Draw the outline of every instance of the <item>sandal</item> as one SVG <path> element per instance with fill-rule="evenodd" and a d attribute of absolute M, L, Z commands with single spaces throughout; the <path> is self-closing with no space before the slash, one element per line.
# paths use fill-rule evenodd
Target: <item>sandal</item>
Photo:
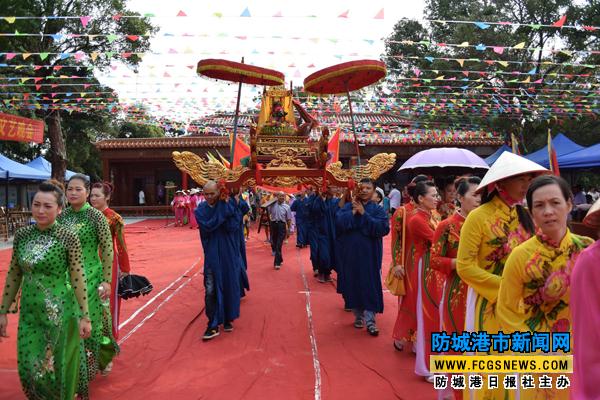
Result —
<path fill-rule="evenodd" d="M 369 325 L 368 327 L 367 325 L 367 330 L 368 334 L 375 337 L 376 336 L 378 336 L 379 332 L 378 328 L 374 325 Z"/>
<path fill-rule="evenodd" d="M 112 362 L 109 362 L 106 366 L 101 372 L 101 375 L 104 376 L 108 376 L 112 370 L 113 364 Z"/>
<path fill-rule="evenodd" d="M 364 328 L 364 321 L 361 319 L 356 319 L 354 323 L 354 327 L 358 329 L 360 329 Z"/>

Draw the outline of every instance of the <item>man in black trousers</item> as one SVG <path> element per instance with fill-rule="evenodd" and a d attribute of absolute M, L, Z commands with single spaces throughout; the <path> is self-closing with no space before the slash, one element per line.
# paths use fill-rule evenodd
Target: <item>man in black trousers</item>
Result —
<path fill-rule="evenodd" d="M 277 201 L 268 206 L 268 208 L 270 219 L 270 228 L 271 246 L 274 253 L 274 269 L 279 270 L 283 261 L 282 254 L 282 245 L 286 237 L 290 227 L 292 216 L 290 206 L 285 201 L 285 194 L 282 192 L 277 192 Z"/>

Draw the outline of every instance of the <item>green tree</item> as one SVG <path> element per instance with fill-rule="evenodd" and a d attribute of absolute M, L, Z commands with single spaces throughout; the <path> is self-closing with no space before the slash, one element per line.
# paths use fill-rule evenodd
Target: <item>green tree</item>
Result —
<path fill-rule="evenodd" d="M 584 52 L 600 48 L 597 32 L 549 27 L 566 14 L 569 25 L 583 25 L 596 26 L 600 25 L 600 6 L 595 0 L 589 0 L 575 4 L 570 0 L 476 0 L 461 2 L 446 0 L 428 0 L 424 14 L 425 22 L 410 20 L 399 20 L 386 43 L 386 59 L 392 78 L 392 84 L 382 88 L 398 97 L 395 109 L 409 113 L 423 123 L 486 127 L 506 133 L 518 133 L 527 149 L 543 144 L 549 127 L 555 132 L 575 129 L 581 143 L 591 142 L 593 129 L 598 129 L 597 117 L 584 106 L 598 107 L 592 85 L 595 69 L 568 65 L 568 63 L 598 63 L 598 56 Z M 442 23 L 447 20 L 492 22 L 509 21 L 523 24 L 518 27 L 503 25 L 478 26 L 471 23 Z M 491 52 L 489 46 L 511 47 L 523 42 L 529 50 L 507 49 Z M 564 52 L 552 52 L 554 48 L 564 49 Z M 464 44 L 466 46 L 449 46 L 445 44 Z M 574 75 L 584 75 L 590 73 L 588 78 Z"/>
<path fill-rule="evenodd" d="M 82 76 L 91 75 L 94 70 L 106 68 L 115 55 L 119 55 L 122 62 L 134 66 L 142 60 L 136 53 L 145 52 L 149 47 L 149 37 L 157 30 L 149 22 L 147 18 L 127 18 L 127 16 L 140 16 L 127 9 L 124 0 L 75 1 L 71 0 L 0 0 L 0 7 L 5 15 L 40 17 L 34 18 L 18 19 L 12 23 L 6 20 L 0 21 L 0 32 L 15 31 L 21 33 L 42 33 L 44 37 L 19 35 L 0 37 L 0 48 L 15 52 L 36 53 L 19 63 L 28 63 L 31 67 L 11 71 L 20 76 L 30 76 L 38 79 L 36 90 L 40 94 L 34 97 L 22 95 L 15 101 L 4 102 L 6 106 L 11 105 L 13 109 L 36 109 L 36 115 L 46 121 L 50 148 L 50 159 L 52 163 L 52 177 L 62 179 L 66 166 L 67 153 L 61 122 L 69 120 L 58 105 L 66 102 L 55 102 L 56 97 L 61 100 L 67 99 L 66 103 L 73 104 L 71 94 L 87 87 L 73 82 L 71 86 L 62 86 L 60 91 L 54 87 L 57 72 L 69 76 Z M 93 80 L 90 85 L 99 91 L 97 102 L 116 103 L 115 97 L 107 88 L 97 86 L 97 81 Z M 86 111 L 83 107 L 74 111 L 85 118 Z M 91 17 L 86 25 L 80 20 L 81 16 Z M 74 59 L 74 55 L 79 52 L 84 56 L 79 60 Z M 22 92 L 27 92 L 26 86 L 32 83 L 23 84 Z M 41 68 L 31 68 L 33 64 L 44 66 Z M 131 35 L 135 35 L 136 40 L 131 40 Z"/>

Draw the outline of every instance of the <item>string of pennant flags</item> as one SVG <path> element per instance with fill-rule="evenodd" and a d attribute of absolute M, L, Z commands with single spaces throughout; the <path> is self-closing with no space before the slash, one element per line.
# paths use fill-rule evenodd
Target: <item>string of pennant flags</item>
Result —
<path fill-rule="evenodd" d="M 586 115 L 600 116 L 600 86 L 596 70 L 600 65 L 578 61 L 583 57 L 600 54 L 600 51 L 534 47 L 523 42 L 512 45 L 493 45 L 467 42 L 455 43 L 364 38 L 358 39 L 349 38 L 279 35 L 239 35 L 228 33 L 186 33 L 166 32 L 161 35 L 114 33 L 84 33 L 95 22 L 92 16 L 9 16 L 0 18 L 9 25 L 24 19 L 78 19 L 84 32 L 46 34 L 42 33 L 2 32 L 1 37 L 50 37 L 57 43 L 80 37 L 96 40 L 135 42 L 151 36 L 181 38 L 223 38 L 245 41 L 259 39 L 279 39 L 311 42 L 317 44 L 351 41 L 372 45 L 381 43 L 425 46 L 429 50 L 447 48 L 458 50 L 462 48 L 482 52 L 482 57 L 459 58 L 395 54 L 388 56 L 398 61 L 427 61 L 429 68 L 412 68 L 408 74 L 405 70 L 389 69 L 390 75 L 384 85 L 389 91 L 353 100 L 370 112 L 392 112 L 407 116 L 434 115 L 450 116 L 458 120 L 465 118 L 499 116 L 510 119 L 522 118 L 525 113 L 553 114 L 568 118 Z M 215 56 L 215 52 L 195 51 L 189 46 L 185 48 L 170 48 L 159 51 L 133 52 L 16 52 L 8 51 L 0 52 L 0 70 L 20 76 L 0 76 L 0 108 L 61 109 L 70 112 L 82 112 L 91 109 L 125 113 L 129 118 L 146 123 L 160 123 L 160 119 L 147 115 L 148 111 L 172 114 L 189 122 L 208 112 L 231 110 L 234 100 L 224 101 L 222 97 L 208 94 L 206 87 L 196 87 L 195 65 L 179 65 L 175 63 L 154 63 L 149 55 Z M 94 72 L 94 63 L 101 57 L 116 61 L 125 60 L 134 56 L 145 59 L 145 68 L 188 68 L 190 76 L 164 71 L 154 74 L 121 73 L 113 63 L 103 77 L 121 85 L 116 92 L 107 85 L 97 84 L 94 75 L 81 76 L 63 72 L 73 68 L 80 72 Z M 545 24 L 525 24 L 502 21 L 476 21 L 417 19 L 430 24 L 471 24 L 482 30 L 503 27 L 542 29 L 575 29 L 593 33 L 598 27 L 567 24 L 567 15 L 554 22 Z M 209 18 L 339 18 L 349 20 L 385 19 L 384 8 L 370 15 L 346 10 L 336 15 L 285 15 L 280 12 L 270 15 L 257 15 L 247 7 L 240 14 L 210 13 Z M 309 96 L 298 96 L 310 112 L 332 110 L 337 113 L 347 110 L 347 102 L 335 97 L 322 98 Z M 573 58 L 573 62 L 498 60 L 489 58 L 514 54 L 520 51 L 562 55 Z M 279 61 L 286 56 L 307 56 L 313 53 L 262 49 L 247 50 L 251 54 L 276 57 Z M 198 18 L 181 10 L 175 15 L 113 15 L 115 21 L 125 18 Z M 333 54 L 336 59 L 370 58 L 373 54 L 360 54 L 356 51 L 346 54 Z M 457 63 L 460 68 L 434 69 L 440 61 Z M 138 89 L 137 78 L 153 85 L 152 90 Z M 366 132 L 382 133 L 382 127 L 361 127 Z M 25 75 L 29 72 L 44 69 L 45 77 Z M 44 65 L 50 60 L 60 60 L 61 65 Z M 544 67 L 554 67 L 554 71 L 546 73 Z M 298 68 L 294 60 L 287 68 Z M 300 70 L 296 69 L 294 78 L 301 77 Z M 317 68 L 315 63 L 301 68 Z M 135 103 L 144 103 L 144 107 L 138 108 Z M 226 49 L 218 56 L 230 54 Z M 124 77 L 130 81 L 113 81 Z"/>
<path fill-rule="evenodd" d="M 330 14 L 332 13 L 318 15 L 314 14 L 302 14 L 298 15 L 290 14 L 285 14 L 280 10 L 273 14 L 256 14 L 251 12 L 249 7 L 245 7 L 241 13 L 237 14 L 231 14 L 218 11 L 207 13 L 190 15 L 183 10 L 179 10 L 176 15 L 157 15 L 150 12 L 134 15 L 130 15 L 116 14 L 111 17 L 116 21 L 123 19 L 151 19 L 174 18 L 190 17 L 195 18 L 201 17 L 226 18 L 321 18 L 360 19 L 372 18 L 373 19 L 385 19 L 385 12 L 384 8 L 379 9 L 372 17 L 366 16 L 363 12 L 357 13 L 349 9 L 338 13 Z M 567 15 L 563 15 L 557 20 L 550 23 L 525 23 L 510 21 L 486 21 L 452 20 L 420 18 L 409 18 L 417 21 L 440 24 L 459 24 L 472 25 L 480 29 L 485 30 L 498 26 L 504 27 L 509 26 L 515 28 L 521 28 L 525 27 L 537 30 L 544 28 L 553 29 L 572 29 L 593 32 L 600 29 L 598 26 L 582 25 L 571 25 L 567 24 Z M 79 20 L 85 29 L 94 18 L 88 15 L 83 16 L 2 16 L 0 19 L 12 24 L 19 20 L 24 20 L 41 19 L 45 20 L 62 19 L 72 19 Z"/>
<path fill-rule="evenodd" d="M 19 56 L 25 61 L 32 56 L 38 56 L 42 62 L 47 59 L 50 55 L 57 56 L 62 60 L 73 59 L 77 61 L 90 60 L 94 61 L 101 56 L 118 59 L 127 59 L 133 56 L 143 58 L 148 55 L 167 55 L 171 56 L 178 55 L 215 55 L 207 51 L 195 52 L 189 50 L 178 51 L 172 48 L 165 52 L 98 52 L 86 53 L 81 51 L 77 52 L 0 52 L 0 56 L 7 62 L 0 62 L 0 67 L 9 68 L 13 67 L 17 68 L 52 68 L 63 69 L 65 65 L 50 66 L 42 64 L 22 65 L 13 65 L 7 63 Z M 472 57 L 468 58 L 423 56 L 410 56 L 402 54 L 393 54 L 388 56 L 384 55 L 379 57 L 383 59 L 390 58 L 412 60 L 424 60 L 432 64 L 436 61 L 455 61 L 462 67 L 466 64 L 476 63 L 490 65 L 498 65 L 505 68 L 511 65 L 523 66 L 528 65 L 572 67 L 576 67 L 596 69 L 600 64 L 576 62 L 560 62 L 527 60 L 529 61 L 499 60 Z M 255 49 L 248 53 L 275 57 L 279 59 L 283 56 L 309 56 L 311 52 L 295 52 L 259 51 Z M 333 54 L 332 56 L 339 59 L 350 58 L 364 58 L 370 56 L 369 54 L 360 54 L 353 52 L 346 54 Z M 94 68 L 84 64 L 80 65 L 75 64 L 71 67 Z M 230 54 L 226 49 L 218 53 L 224 55 Z M 588 54 L 600 54 L 600 51 L 589 51 Z M 306 68 L 315 68 L 314 62 Z"/>
<path fill-rule="evenodd" d="M 532 47 L 528 47 L 526 42 L 521 42 L 513 46 L 491 45 L 486 45 L 482 43 L 476 44 L 471 44 L 467 41 L 460 43 L 451 43 L 428 41 L 425 40 L 416 42 L 417 41 L 405 40 L 399 41 L 390 39 L 385 41 L 388 43 L 393 43 L 409 45 L 423 45 L 429 48 L 472 48 L 478 51 L 492 51 L 497 54 L 501 55 L 510 50 L 516 50 L 547 53 L 552 54 L 563 54 L 569 56 L 577 55 L 586 56 L 594 54 L 600 54 L 600 51 L 590 50 L 582 50 L 580 51 L 563 49 Z"/>

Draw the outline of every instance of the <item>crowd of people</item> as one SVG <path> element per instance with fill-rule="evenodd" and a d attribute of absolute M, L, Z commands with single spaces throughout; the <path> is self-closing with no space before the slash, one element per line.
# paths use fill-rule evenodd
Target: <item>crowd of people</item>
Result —
<path fill-rule="evenodd" d="M 100 373 L 105 375 L 111 372 L 113 358 L 119 353 L 118 339 L 118 319 L 120 303 L 116 289 L 118 280 L 129 273 L 129 260 L 123 232 L 124 222 L 118 214 L 108 207 L 114 188 L 110 183 L 99 182 L 91 186 L 88 176 L 77 174 L 68 179 L 66 194 L 63 185 L 56 181 L 46 181 L 39 186 L 32 203 L 32 214 L 35 224 L 20 229 L 16 232 L 13 243 L 13 252 L 0 305 L 0 338 L 7 337 L 8 313 L 19 313 L 19 325 L 17 341 L 18 355 L 18 371 L 24 392 L 29 399 L 72 399 L 77 395 L 83 399 L 89 398 L 88 384 Z M 20 300 L 20 310 L 15 306 Z"/>
<path fill-rule="evenodd" d="M 414 373 L 433 383 L 434 375 L 429 371 L 432 332 L 460 333 L 465 332 L 509 333 L 518 332 L 572 332 L 576 371 L 575 383 L 572 390 L 536 387 L 532 389 L 510 391 L 502 386 L 466 392 L 465 398 L 497 399 L 512 398 L 516 392 L 520 399 L 598 398 L 600 394 L 594 382 L 600 360 L 598 352 L 584 346 L 591 329 L 597 330 L 598 301 L 594 300 L 584 306 L 585 296 L 590 296 L 590 282 L 584 283 L 578 275 L 584 275 L 592 282 L 597 281 L 598 267 L 592 267 L 589 260 L 598 250 L 592 239 L 574 234 L 567 227 L 574 204 L 572 192 L 567 182 L 534 163 L 511 153 L 504 153 L 481 180 L 476 177 L 460 177 L 452 187 L 440 185 L 446 200 L 455 196 L 457 201 L 445 205 L 437 194 L 438 188 L 425 176 L 416 176 L 407 189 L 412 201 L 397 209 L 392 218 L 392 272 L 405 283 L 405 292 L 399 299 L 399 309 L 393 335 L 396 350 L 416 353 Z M 585 223 L 598 230 L 599 202 L 589 210 Z M 442 399 L 463 399 L 463 391 L 448 389 L 439 393 Z"/>
<path fill-rule="evenodd" d="M 310 187 L 288 200 L 282 191 L 261 206 L 270 234 L 275 270 L 279 270 L 283 263 L 282 242 L 288 235 L 293 220 L 296 227 L 296 248 L 309 247 L 313 272 L 319 282 L 331 282 L 333 273 L 346 310 L 354 313 L 354 327 L 376 337 L 379 333 L 375 315 L 383 312 L 382 273 L 383 237 L 392 231 L 390 277 L 400 282 L 397 316 L 393 329 L 394 349 L 415 353 L 414 373 L 433 383 L 435 376 L 430 370 L 431 340 L 433 332 L 460 333 L 464 332 L 567 332 L 572 333 L 576 371 L 596 371 L 600 362 L 598 351 L 590 351 L 593 338 L 598 338 L 600 303 L 587 297 L 596 292 L 593 285 L 599 278 L 599 269 L 590 263 L 598 254 L 598 245 L 590 238 L 572 233 L 569 228 L 574 202 L 573 193 L 565 180 L 549 174 L 548 170 L 517 155 L 505 152 L 482 179 L 475 176 L 443 177 L 415 176 L 402 192 L 394 187 L 387 196 L 369 179 L 362 180 L 353 191 Z M 519 398 L 596 398 L 599 394 L 593 379 L 599 374 L 578 373 L 570 390 L 539 387 L 525 391 L 516 388 Z M 466 398 L 503 399 L 514 394 L 501 386 L 470 392 Z M 600 232 L 600 201 L 589 209 L 584 223 Z M 240 226 L 235 210 L 244 200 L 223 198 L 223 209 L 227 203 L 232 226 Z M 231 321 L 239 315 L 239 298 L 235 298 L 235 312 L 224 311 L 222 322 L 226 331 L 231 329 Z M 453 390 L 450 385 L 438 393 L 442 399 L 463 399 L 462 390 Z M 232 294 L 240 295 L 238 273 L 233 275 Z M 392 219 L 382 203 L 385 196 L 388 200 Z M 201 237 L 212 234 L 201 227 Z M 217 335 L 219 327 L 215 329 L 205 340 Z M 221 263 L 215 263 L 215 268 L 227 268 Z M 225 252 L 232 252 L 226 247 L 218 247 Z"/>
<path fill-rule="evenodd" d="M 506 151 L 481 179 L 475 176 L 441 177 L 418 175 L 401 191 L 393 184 L 387 196 L 371 179 L 361 179 L 354 188 L 306 187 L 293 196 L 278 192 L 231 189 L 210 180 L 202 188 L 176 192 L 172 204 L 176 225 L 198 228 L 203 251 L 206 325 L 202 339 L 206 342 L 234 329 L 234 321 L 239 318 L 241 299 L 250 288 L 246 248 L 251 220 L 264 229 L 272 250 L 274 271 L 284 266 L 284 244 L 294 231 L 298 250 L 308 246 L 315 279 L 322 283 L 335 282 L 345 310 L 352 313 L 354 327 L 372 336 L 380 335 L 376 315 L 384 312 L 384 292 L 382 282 L 383 238 L 391 232 L 391 263 L 386 285 L 393 281 L 398 304 L 392 344 L 396 351 L 415 352 L 414 373 L 433 383 L 435 375 L 429 370 L 433 332 L 572 332 L 576 376 L 572 390 L 537 388 L 517 391 L 520 398 L 599 398 L 596 382 L 600 360 L 596 346 L 600 324 L 599 270 L 600 248 L 592 239 L 572 233 L 567 226 L 576 203 L 568 183 L 539 165 Z M 29 398 L 88 399 L 88 386 L 98 373 L 108 374 L 117 352 L 119 301 L 116 291 L 118 279 L 130 272 L 122 218 L 108 207 L 114 189 L 111 184 L 102 182 L 91 185 L 86 175 L 76 175 L 68 181 L 66 193 L 55 180 L 43 183 L 34 197 L 32 211 L 36 224 L 19 230 L 14 239 L 13 254 L 0 306 L 0 337 L 6 337 L 7 313 L 15 312 L 17 293 L 21 291 L 18 339 L 18 368 L 24 392 Z M 484 388 L 464 396 L 500 400 L 513 395 L 503 388 Z M 584 223 L 600 232 L 600 200 L 589 208 Z M 438 392 L 442 399 L 463 399 L 462 390 L 446 389 Z"/>

